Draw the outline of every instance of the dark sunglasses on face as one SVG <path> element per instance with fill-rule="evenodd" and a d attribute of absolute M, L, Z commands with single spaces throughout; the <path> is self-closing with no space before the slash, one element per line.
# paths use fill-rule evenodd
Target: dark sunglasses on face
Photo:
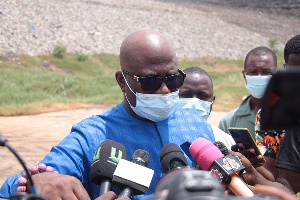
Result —
<path fill-rule="evenodd" d="M 139 82 L 140 82 L 141 86 L 142 89 L 147 92 L 155 92 L 161 87 L 163 80 L 167 86 L 169 89 L 169 90 L 173 92 L 178 90 L 183 84 L 186 74 L 180 70 L 178 68 L 178 73 L 166 76 L 166 77 L 149 76 L 143 77 L 139 77 L 127 71 L 123 70 L 122 71 L 123 73 L 127 75 L 131 78 Z"/>

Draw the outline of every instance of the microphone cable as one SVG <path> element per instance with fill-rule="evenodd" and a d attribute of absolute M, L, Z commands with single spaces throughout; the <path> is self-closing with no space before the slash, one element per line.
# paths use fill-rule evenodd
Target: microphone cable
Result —
<path fill-rule="evenodd" d="M 31 187 L 31 194 L 27 194 L 23 192 L 18 192 L 11 195 L 10 195 L 9 199 L 11 199 L 17 197 L 22 197 L 22 200 L 37 199 L 45 200 L 45 199 L 37 194 L 36 188 L 31 177 L 31 175 L 28 170 L 25 164 L 25 163 L 19 155 L 12 146 L 9 145 L 6 139 L 1 134 L 0 136 L 0 146 L 6 146 L 15 156 L 21 164 L 25 171 L 29 180 Z"/>

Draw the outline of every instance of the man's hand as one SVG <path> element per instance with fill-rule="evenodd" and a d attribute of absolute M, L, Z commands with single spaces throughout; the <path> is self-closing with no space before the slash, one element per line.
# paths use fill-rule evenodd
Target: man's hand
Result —
<path fill-rule="evenodd" d="M 238 143 L 234 145 L 231 148 L 232 151 L 241 153 L 242 154 L 248 159 L 255 168 L 263 165 L 263 160 L 261 155 L 256 155 L 255 151 L 254 149 L 249 147 L 250 146 L 245 145 L 242 143 Z"/>
<path fill-rule="evenodd" d="M 126 197 L 118 198 L 117 197 L 117 196 L 114 192 L 110 191 L 106 193 L 95 199 L 96 200 L 130 200 L 130 199 Z"/>
<path fill-rule="evenodd" d="M 264 185 L 257 185 L 251 189 L 253 190 L 252 191 L 257 194 L 265 194 L 276 197 L 282 200 L 297 200 L 298 198 L 294 195 L 291 193 L 285 190 L 281 189 L 277 187 L 268 186 Z"/>
<path fill-rule="evenodd" d="M 250 161 L 242 154 L 240 152 L 228 151 L 230 155 L 237 156 L 245 167 L 245 171 L 247 172 L 243 174 L 243 176 L 245 180 L 246 183 L 252 185 L 257 184 L 257 178 L 261 176 L 257 171 L 252 165 Z"/>
<path fill-rule="evenodd" d="M 89 200 L 90 198 L 88 194 L 80 181 L 76 178 L 71 176 L 58 174 L 59 173 L 49 172 L 43 172 L 45 173 L 41 173 L 33 175 L 32 178 L 37 190 L 37 193 L 42 197 L 48 200 L 55 200 L 70 199 Z M 27 187 L 30 188 L 30 184 L 28 182 Z"/>

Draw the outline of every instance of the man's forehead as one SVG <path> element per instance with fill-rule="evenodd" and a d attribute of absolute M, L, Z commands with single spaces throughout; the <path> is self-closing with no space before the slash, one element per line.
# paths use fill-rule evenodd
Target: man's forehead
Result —
<path fill-rule="evenodd" d="M 172 46 L 168 39 L 163 35 L 157 31 L 149 30 L 142 30 L 136 32 L 129 36 L 125 39 L 121 46 L 120 53 L 120 61 L 122 69 L 130 71 L 135 70 L 143 70 L 150 65 L 160 65 L 163 63 L 167 64 L 172 62 L 176 62 L 176 55 Z"/>
<path fill-rule="evenodd" d="M 187 74 L 184 83 L 185 84 L 201 87 L 209 87 L 211 86 L 211 82 L 208 76 L 201 74 L 197 73 L 193 73 L 191 74 Z"/>
<path fill-rule="evenodd" d="M 187 76 L 187 78 L 193 81 L 200 81 L 204 82 L 209 81 L 209 77 L 207 75 L 198 73 L 189 73 L 185 76 Z"/>
<path fill-rule="evenodd" d="M 300 54 L 290 54 L 288 58 L 288 60 L 287 64 L 290 66 L 300 66 Z"/>
<path fill-rule="evenodd" d="M 273 61 L 273 56 L 271 54 L 267 53 L 268 54 L 256 55 L 251 54 L 248 59 L 248 61 Z"/>
<path fill-rule="evenodd" d="M 274 62 L 272 55 L 268 54 L 266 54 L 264 55 L 257 56 L 253 55 L 249 56 L 248 60 L 246 64 L 246 68 L 265 67 L 269 68 L 272 67 L 273 67 L 275 63 Z"/>

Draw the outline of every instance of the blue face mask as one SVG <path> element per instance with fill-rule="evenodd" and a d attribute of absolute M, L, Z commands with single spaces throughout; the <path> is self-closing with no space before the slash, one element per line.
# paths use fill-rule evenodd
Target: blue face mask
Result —
<path fill-rule="evenodd" d="M 201 100 L 197 98 L 180 98 L 178 102 L 178 107 L 182 109 L 189 109 L 197 115 L 205 119 L 206 121 L 208 117 L 209 117 L 211 109 L 211 106 L 213 102 L 205 101 Z"/>
<path fill-rule="evenodd" d="M 247 83 L 246 88 L 248 89 L 252 96 L 258 99 L 262 98 L 264 95 L 265 91 L 272 76 L 273 75 L 257 76 L 253 76 L 245 75 Z"/>
<path fill-rule="evenodd" d="M 154 122 L 158 122 L 167 119 L 174 111 L 179 99 L 179 91 L 174 92 L 166 94 L 152 94 L 134 93 L 127 82 L 127 81 L 124 75 L 123 76 L 127 85 L 132 93 L 135 94 L 136 98 L 136 106 L 134 107 L 131 105 L 127 98 L 126 94 L 125 92 L 125 96 L 132 110 L 139 116 L 143 118 L 148 119 Z"/>

